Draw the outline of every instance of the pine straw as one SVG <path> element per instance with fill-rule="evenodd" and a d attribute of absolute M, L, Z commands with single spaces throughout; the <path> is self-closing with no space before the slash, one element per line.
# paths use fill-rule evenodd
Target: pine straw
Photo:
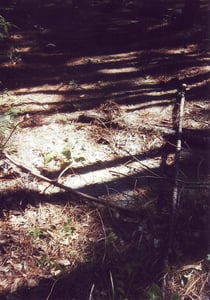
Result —
<path fill-rule="evenodd" d="M 172 272 L 172 274 L 168 275 L 169 278 L 167 290 L 170 291 L 171 296 L 176 293 L 179 295 L 181 300 L 208 300 L 210 293 L 210 270 L 207 269 L 201 261 L 199 264 L 189 265 L 190 266 L 185 266 Z"/>
<path fill-rule="evenodd" d="M 0 221 L 0 250 L 1 254 L 0 259 L 0 294 L 8 292 L 13 292 L 22 287 L 31 287 L 37 285 L 41 279 L 60 276 L 64 273 L 72 271 L 79 264 L 91 259 L 94 254 L 94 246 L 102 236 L 102 231 L 98 214 L 96 210 L 89 210 L 85 207 L 74 207 L 69 204 L 65 206 L 46 203 L 40 204 L 36 207 L 32 206 L 27 207 L 24 211 L 11 211 L 4 219 Z"/>

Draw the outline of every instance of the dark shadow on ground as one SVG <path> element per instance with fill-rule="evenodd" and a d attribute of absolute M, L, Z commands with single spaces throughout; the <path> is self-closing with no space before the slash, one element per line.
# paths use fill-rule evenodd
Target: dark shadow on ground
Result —
<path fill-rule="evenodd" d="M 208 58 L 208 54 L 203 49 L 206 33 L 201 30 L 177 32 L 172 36 L 169 28 L 165 28 L 146 30 L 139 16 L 129 11 L 102 13 L 93 19 L 94 10 L 86 16 L 69 15 L 64 7 L 50 10 L 24 12 L 12 17 L 25 31 L 21 32 L 22 36 L 15 46 L 19 47 L 28 45 L 28 34 L 32 40 L 30 52 L 21 54 L 23 60 L 19 64 L 2 67 L 0 72 L 4 80 L 3 85 L 11 90 L 19 88 L 27 89 L 43 85 L 68 84 L 70 80 L 75 80 L 76 86 L 55 93 L 62 96 L 62 101 L 52 104 L 53 108 L 46 111 L 46 114 L 61 112 L 73 112 L 77 109 L 74 105 L 80 103 L 80 110 L 95 108 L 110 96 L 120 104 L 144 103 L 143 108 L 150 106 L 150 101 L 171 100 L 174 96 L 177 83 L 186 81 L 189 85 L 204 82 L 202 87 L 194 86 L 190 93 L 192 101 L 200 97 L 206 97 L 210 86 L 204 81 L 209 78 L 205 69 L 207 62 L 202 58 Z M 160 169 L 152 169 L 158 178 L 148 178 L 150 171 L 142 171 L 122 179 L 115 180 L 98 185 L 92 185 L 79 190 L 90 193 L 94 190 L 103 196 L 109 190 L 109 196 L 121 194 L 127 202 L 127 190 L 148 186 L 152 186 L 152 192 L 157 195 L 152 211 L 141 213 L 141 199 L 137 199 L 140 213 L 135 222 L 128 223 L 126 214 L 118 219 L 111 217 L 112 230 L 123 243 L 130 243 L 123 253 L 114 253 L 112 248 L 108 249 L 106 260 L 102 263 L 103 244 L 95 245 L 96 253 L 95 261 L 80 266 L 70 274 L 67 274 L 53 285 L 54 281 L 45 281 L 33 289 L 25 289 L 1 299 L 46 299 L 52 290 L 50 300 L 64 299 L 88 299 L 94 283 L 96 290 L 108 292 L 107 297 L 111 296 L 110 271 L 117 284 L 129 282 L 128 286 L 123 286 L 125 296 L 129 295 L 135 299 L 139 296 L 139 289 L 143 289 L 154 281 L 158 282 L 163 274 L 163 263 L 162 258 L 168 239 L 166 235 L 170 218 L 171 199 L 173 187 L 174 166 L 167 166 L 167 155 L 175 151 L 167 145 L 161 149 L 157 149 L 136 158 L 140 159 L 162 156 L 162 163 Z M 190 153 L 183 157 L 181 163 L 182 174 L 179 222 L 176 231 L 176 246 L 172 258 L 172 262 L 201 259 L 207 254 L 206 229 L 206 204 L 209 192 L 209 188 L 197 188 L 199 192 L 195 192 L 191 186 L 190 192 L 185 192 L 186 182 L 205 181 L 209 178 L 209 133 L 204 133 L 204 139 L 197 139 L 201 132 L 190 132 L 184 142 L 187 151 L 191 148 Z M 26 191 L 13 192 L 9 191 L 1 195 L 1 210 L 24 209 L 29 205 Z M 74 202 L 66 193 L 59 194 L 58 199 L 34 193 L 31 205 L 48 201 L 63 205 L 69 201 Z M 109 161 L 100 166 L 92 165 L 74 171 L 82 173 L 120 164 L 134 157 L 125 156 L 114 161 Z M 100 62 L 91 61 L 92 57 L 103 55 L 114 55 L 114 60 L 122 52 L 129 56 L 124 60 Z M 166 51 L 180 45 L 184 49 L 192 44 L 198 46 L 198 50 L 185 54 L 181 52 L 177 55 Z M 177 79 L 176 73 L 181 69 L 204 67 L 204 73 L 190 75 L 186 78 L 184 73 Z M 99 91 L 90 89 L 80 90 L 83 84 L 93 84 L 100 81 L 110 83 L 111 87 L 99 87 Z M 172 76 L 171 80 L 145 84 L 144 79 L 148 76 Z M 107 69 L 131 67 L 136 69 L 115 74 L 100 72 Z M 142 232 L 139 227 L 146 224 L 150 238 L 139 244 Z M 68 61 L 85 56 L 85 61 L 78 65 L 69 66 Z M 147 91 L 157 91 L 158 89 L 169 93 L 164 95 L 147 95 Z M 138 86 L 132 86 L 126 80 L 137 80 L 139 77 L 143 80 Z M 159 248 L 154 248 L 154 239 L 161 240 Z M 46 45 L 55 42 L 56 48 L 48 49 Z M 24 28 L 23 19 L 28 16 L 27 28 Z M 138 52 L 132 60 L 129 53 L 134 51 Z M 51 93 L 40 87 L 40 91 L 46 95 Z M 82 102 L 79 96 L 83 93 L 87 94 Z M 157 25 L 157 19 L 153 18 L 151 22 Z M 40 26 L 35 33 L 34 25 Z M 145 278 L 145 269 L 150 271 Z M 149 193 L 144 196 L 150 200 Z M 52 178 L 58 174 L 49 174 Z M 12 203 L 7 199 L 16 199 Z M 45 35 L 43 29 L 49 30 Z M 149 36 L 148 42 L 143 39 Z M 21 95 L 28 94 L 24 90 Z M 158 25 L 161 20 L 158 15 Z M 158 176 L 165 177 L 161 180 Z"/>
<path fill-rule="evenodd" d="M 110 277 L 110 271 L 117 288 L 121 285 L 124 295 L 136 299 L 143 290 L 154 282 L 160 282 L 164 272 L 163 267 L 163 258 L 167 247 L 171 212 L 171 206 L 173 187 L 174 165 L 167 166 L 167 155 L 175 150 L 171 145 L 175 141 L 173 136 L 166 148 L 155 150 L 149 157 L 162 154 L 162 163 L 160 168 L 141 171 L 133 176 L 128 176 L 124 179 L 115 180 L 105 183 L 109 186 L 110 196 L 106 201 L 114 201 L 117 193 L 124 197 L 124 203 L 118 205 L 132 205 L 126 202 L 126 193 L 129 189 L 134 191 L 133 187 L 139 188 L 146 187 L 151 187 L 144 196 L 144 204 L 151 201 L 152 194 L 156 196 L 150 209 L 143 208 L 141 196 L 134 197 L 136 213 L 127 212 L 116 209 L 105 210 L 100 208 L 105 228 L 109 228 L 116 236 L 116 242 L 124 245 L 123 252 L 116 251 L 116 245 L 111 244 L 104 248 L 104 241 L 95 245 L 95 255 L 92 261 L 79 266 L 69 274 L 67 273 L 59 278 L 40 281 L 39 286 L 29 289 L 21 289 L 12 295 L 2 296 L 2 299 L 37 299 L 37 295 L 40 300 L 45 299 L 50 293 L 50 299 L 56 300 L 61 299 L 88 299 L 93 287 L 93 295 L 103 291 L 108 300 L 112 292 Z M 189 263 L 204 258 L 208 251 L 207 226 L 208 213 L 209 185 L 208 180 L 210 171 L 209 158 L 209 130 L 197 132 L 186 130 L 183 137 L 183 155 L 180 162 L 181 175 L 180 180 L 180 196 L 174 240 L 175 244 L 170 259 L 172 263 Z M 1 211 L 18 210 L 25 210 L 29 204 L 35 206 L 39 203 L 49 202 L 58 205 L 64 205 L 69 202 L 73 205 L 80 205 L 81 201 L 64 192 L 48 196 L 32 191 L 21 190 L 16 192 L 8 191 L 1 195 Z M 104 193 L 103 184 L 99 186 L 89 186 L 79 191 L 90 192 L 100 190 Z M 115 161 L 107 162 L 108 166 L 122 163 L 132 157 L 126 157 Z M 154 240 L 160 240 L 158 247 L 154 247 Z M 151 171 L 157 175 L 156 179 L 146 175 L 151 175 Z M 144 225 L 145 233 L 139 230 Z M 145 269 L 150 271 L 145 274 Z M 103 256 L 106 251 L 105 260 Z M 84 172 L 89 171 L 85 168 Z M 142 156 L 137 158 L 141 160 Z"/>
<path fill-rule="evenodd" d="M 17 55 L 22 59 L 19 63 L 10 63 L 6 66 L 2 66 L 0 73 L 3 80 L 2 88 L 15 89 L 27 89 L 20 94 L 28 94 L 28 89 L 37 87 L 37 91 L 30 91 L 31 94 L 36 93 L 60 95 L 62 99 L 57 101 L 58 106 L 65 106 L 70 102 L 74 107 L 74 102 L 79 103 L 81 109 L 90 109 L 96 107 L 107 99 L 112 98 L 120 104 L 133 104 L 165 99 L 171 100 L 174 95 L 173 90 L 177 88 L 177 83 L 185 82 L 193 87 L 191 94 L 191 100 L 195 100 L 199 97 L 206 97 L 209 90 L 207 83 L 208 75 L 207 71 L 208 59 L 207 31 L 205 25 L 195 28 L 184 30 L 171 29 L 163 23 L 162 15 L 145 16 L 130 9 L 121 10 L 98 11 L 93 8 L 84 13 L 77 11 L 73 11 L 68 7 L 56 7 L 52 6 L 29 10 L 10 11 L 10 19 L 20 27 L 13 32 L 19 37 L 10 41 L 18 49 L 29 47 L 28 51 L 24 52 L 20 50 Z M 51 91 L 47 88 L 55 85 L 65 86 L 64 90 L 59 91 L 57 87 Z M 196 75 L 195 69 L 202 68 L 202 74 Z M 149 95 L 148 92 L 161 92 L 162 94 Z M 68 83 L 75 82 L 75 87 Z M 24 19 L 25 25 L 20 22 Z M 88 88 L 91 83 L 94 87 Z M 180 47 L 180 52 L 175 50 Z M 202 88 L 196 86 L 202 84 Z M 187 51 L 191 46 L 192 50 Z M 151 78 L 151 83 L 147 78 Z M 79 58 L 80 62 L 76 63 Z"/>

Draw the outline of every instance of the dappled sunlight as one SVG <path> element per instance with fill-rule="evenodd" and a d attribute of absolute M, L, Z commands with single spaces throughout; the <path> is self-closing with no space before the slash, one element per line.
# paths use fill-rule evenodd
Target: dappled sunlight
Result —
<path fill-rule="evenodd" d="M 69 60 L 66 64 L 66 66 L 77 66 L 87 64 L 91 65 L 92 64 L 97 65 L 113 63 L 115 64 L 120 61 L 121 65 L 125 61 L 131 62 L 130 61 L 138 59 L 139 55 L 140 55 L 141 51 L 131 51 L 133 52 L 117 53 L 118 54 L 103 55 L 97 56 L 91 55 L 91 57 L 89 56 L 85 56 L 78 58 L 74 59 L 76 58 L 69 59 Z"/>
<path fill-rule="evenodd" d="M 162 106 L 163 108 L 166 107 L 169 109 L 170 109 L 170 105 L 175 102 L 170 100 L 165 99 L 167 100 L 161 100 L 157 101 L 159 100 L 150 101 L 150 103 L 148 104 L 143 103 L 139 104 L 134 104 L 128 108 L 128 110 L 132 110 L 132 111 L 144 109 L 144 112 L 142 113 L 145 113 L 145 109 L 149 107 L 150 108 L 157 107 L 155 106 L 160 106 L 160 107 Z"/>
<path fill-rule="evenodd" d="M 176 89 L 171 89 L 173 90 L 164 91 L 158 90 L 160 91 L 153 91 L 155 90 L 147 91 L 143 94 L 145 95 L 152 96 L 159 96 L 168 95 L 170 98 L 171 94 L 175 94 L 176 93 Z M 163 103 L 166 101 L 162 100 L 162 104 Z M 158 104 L 158 101 L 157 102 Z"/>
<path fill-rule="evenodd" d="M 148 26 L 147 30 L 148 32 L 158 30 L 158 29 L 165 30 L 163 29 L 167 28 L 168 24 L 166 23 L 162 23 L 164 24 L 156 24 L 149 26 Z"/>
<path fill-rule="evenodd" d="M 208 76 L 209 78 L 208 74 L 210 69 L 209 66 L 203 65 L 205 66 L 199 66 L 197 69 L 196 67 L 180 68 L 179 73 L 179 77 L 180 79 L 184 79 L 186 80 L 192 78 L 192 79 L 197 76 L 203 77 L 203 81 L 202 79 L 200 82 L 196 80 L 196 83 L 199 84 L 201 83 L 202 85 L 205 81 L 205 80 L 209 79 Z M 186 74 L 187 71 L 187 76 Z"/>
<path fill-rule="evenodd" d="M 40 93 L 40 94 L 44 92 L 45 91 L 54 92 L 55 96 L 57 90 L 57 94 L 60 90 L 62 90 L 64 86 L 62 82 L 57 84 L 49 84 L 46 82 L 45 84 L 28 88 L 20 88 L 14 91 L 13 93 L 15 93 L 17 95 L 23 95 L 28 93 L 33 94 Z"/>
<path fill-rule="evenodd" d="M 118 18 L 112 18 L 112 21 L 113 25 L 122 26 L 132 24 L 136 24 L 140 23 L 140 20 L 136 20 L 134 19 L 135 20 L 130 19 L 132 20 L 128 19 L 122 20 Z"/>
<path fill-rule="evenodd" d="M 114 74 L 129 73 L 138 72 L 139 70 L 138 68 L 132 67 L 126 67 L 126 68 L 110 69 L 102 69 L 98 71 L 98 73 L 107 74 Z"/>
<path fill-rule="evenodd" d="M 22 46 L 24 47 L 18 47 L 18 49 L 16 49 L 17 53 L 26 53 L 31 51 L 31 47 L 26 47 Z"/>
<path fill-rule="evenodd" d="M 15 41 L 22 41 L 24 38 L 25 37 L 21 34 L 13 34 L 9 37 Z"/>
<path fill-rule="evenodd" d="M 18 90 L 18 92 L 14 91 L 10 95 L 10 99 L 12 102 L 12 107 L 16 108 L 18 113 L 22 114 L 26 113 L 33 114 L 38 113 L 45 112 L 49 110 L 55 106 L 59 102 L 63 101 L 63 96 L 54 94 L 53 98 L 50 94 L 48 96 L 44 93 L 37 91 L 37 88 L 35 88 L 31 90 L 26 89 Z M 2 105 L 8 105 L 7 100 L 4 96 L 1 101 Z M 35 93 L 32 98 L 31 96 L 32 91 L 33 92 L 36 91 L 36 95 Z"/>
<path fill-rule="evenodd" d="M 183 54 L 187 53 L 190 54 L 195 53 L 197 54 L 199 50 L 199 46 L 196 44 L 190 44 L 192 45 L 187 45 L 184 47 L 179 47 L 171 49 L 164 48 L 156 51 L 158 53 L 174 55 L 179 54 Z"/>
<path fill-rule="evenodd" d="M 161 158 L 155 157 L 157 158 L 141 160 L 141 163 L 140 163 L 134 159 L 133 161 L 128 161 L 123 164 L 115 165 L 109 167 L 103 168 L 96 170 L 91 170 L 88 172 L 77 176 L 73 174 L 72 176 L 67 176 L 65 180 L 65 184 L 75 189 L 79 189 L 84 188 L 88 186 L 101 184 L 104 188 L 103 189 L 105 193 L 106 189 L 106 185 L 109 190 L 109 184 L 113 182 L 128 178 L 130 176 L 137 176 L 147 168 L 152 171 L 147 173 L 150 174 L 154 171 L 161 167 L 160 166 L 161 162 Z M 122 205 L 123 205 L 124 195 L 124 189 L 130 187 L 130 191 L 133 191 L 135 182 L 128 184 L 122 188 L 122 186 L 116 182 L 115 185 L 115 192 L 122 193 L 121 196 Z M 108 195 L 110 196 L 110 200 L 115 201 L 113 193 L 110 188 Z M 136 206 L 135 199 L 133 199 L 133 204 L 131 200 L 130 203 L 131 206 Z M 137 147 L 137 145 L 134 146 Z M 144 165 L 144 167 L 141 166 Z"/>
<path fill-rule="evenodd" d="M 203 24 L 188 28 L 175 28 L 157 11 L 123 4 L 118 10 L 113 6 L 117 3 L 99 3 L 93 7 L 75 7 L 66 2 L 57 1 L 57 6 L 51 0 L 23 11 L 20 5 L 7 12 L 17 23 L 8 39 L 0 42 L 4 47 L 0 59 L 0 144 L 1 148 L 0 165 L 0 222 L 1 226 L 0 235 L 0 292 L 15 292 L 10 298 L 25 300 L 31 297 L 21 297 L 21 289 L 25 286 L 29 296 L 33 285 L 39 290 L 37 299 L 105 299 L 141 299 L 144 292 L 155 283 L 159 286 L 168 266 L 182 265 L 188 260 L 203 259 L 206 249 L 206 219 L 209 179 L 209 96 L 207 92 L 210 86 L 209 71 L 209 51 L 206 46 L 207 39 Z M 52 280 L 44 284 L 45 293 L 40 292 L 42 277 Z M 176 187 L 179 195 L 177 199 L 172 198 Z M 171 1 L 169 6 L 181 5 Z M 181 113 L 181 100 L 185 102 Z M 173 281 L 178 285 L 178 281 L 175 275 Z M 176 210 L 172 207 L 176 201 Z M 172 265 L 165 265 L 166 260 Z"/>
<path fill-rule="evenodd" d="M 123 62 L 124 60 L 127 61 L 127 60 L 130 61 L 133 59 L 135 59 L 139 57 L 139 55 L 143 52 L 139 51 L 133 51 L 129 52 L 113 54 L 110 55 L 105 57 L 105 61 L 110 62 L 119 62 L 117 61 Z"/>

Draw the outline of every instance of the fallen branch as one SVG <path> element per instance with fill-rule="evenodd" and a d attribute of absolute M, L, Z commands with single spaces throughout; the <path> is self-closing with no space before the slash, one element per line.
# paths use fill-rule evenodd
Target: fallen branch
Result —
<path fill-rule="evenodd" d="M 108 201 L 101 197 L 97 197 L 84 193 L 78 191 L 68 186 L 62 184 L 57 181 L 44 176 L 35 171 L 34 171 L 27 167 L 22 165 L 22 163 L 18 162 L 11 157 L 6 151 L 3 151 L 4 156 L 12 163 L 17 167 L 27 173 L 29 173 L 38 178 L 53 185 L 62 189 L 70 193 L 80 197 L 87 201 L 88 200 L 107 207 L 117 209 L 123 211 L 132 213 L 137 214 L 141 214 L 141 209 L 139 212 L 136 210 L 124 207 L 122 207 Z"/>
<path fill-rule="evenodd" d="M 4 149 L 11 138 L 13 134 L 19 125 L 25 122 L 29 119 L 29 116 L 27 115 L 25 115 L 22 120 L 17 123 L 12 130 L 4 143 L 1 145 L 0 146 L 1 149 Z"/>

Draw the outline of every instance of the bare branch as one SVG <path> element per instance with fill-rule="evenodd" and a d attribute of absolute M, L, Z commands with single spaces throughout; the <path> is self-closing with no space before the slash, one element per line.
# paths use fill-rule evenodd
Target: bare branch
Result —
<path fill-rule="evenodd" d="M 119 206 L 101 197 L 97 197 L 84 193 L 78 191 L 68 186 L 64 185 L 60 183 L 56 180 L 53 180 L 40 174 L 37 172 L 32 170 L 27 167 L 22 165 L 22 163 L 18 162 L 11 157 L 5 150 L 3 153 L 7 159 L 20 169 L 22 169 L 24 172 L 29 173 L 38 178 L 53 185 L 62 189 L 70 193 L 80 197 L 87 201 L 88 200 L 97 203 L 97 204 L 116 209 L 123 211 L 132 213 L 137 214 L 141 214 L 141 211 L 138 212 L 137 210 Z"/>

